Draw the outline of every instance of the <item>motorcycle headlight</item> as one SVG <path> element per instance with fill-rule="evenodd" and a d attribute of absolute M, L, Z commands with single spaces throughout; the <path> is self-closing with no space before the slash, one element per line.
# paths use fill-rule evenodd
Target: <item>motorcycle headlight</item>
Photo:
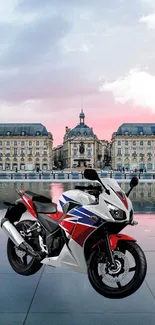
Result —
<path fill-rule="evenodd" d="M 126 218 L 126 213 L 122 210 L 118 208 L 113 205 L 106 202 L 107 204 L 107 208 L 108 206 L 109 211 L 114 219 L 119 220 L 125 220 Z"/>

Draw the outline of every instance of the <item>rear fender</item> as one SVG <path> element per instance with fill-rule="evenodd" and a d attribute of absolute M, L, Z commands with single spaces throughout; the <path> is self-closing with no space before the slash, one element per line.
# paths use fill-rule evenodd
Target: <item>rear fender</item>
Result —
<path fill-rule="evenodd" d="M 21 218 L 23 214 L 24 213 L 25 213 L 27 209 L 24 204 L 20 200 L 18 203 L 17 201 L 14 205 L 10 204 L 11 205 L 6 204 L 9 206 L 5 215 L 5 219 L 8 219 L 9 220 L 11 224 L 15 224 L 14 223 L 19 221 Z"/>

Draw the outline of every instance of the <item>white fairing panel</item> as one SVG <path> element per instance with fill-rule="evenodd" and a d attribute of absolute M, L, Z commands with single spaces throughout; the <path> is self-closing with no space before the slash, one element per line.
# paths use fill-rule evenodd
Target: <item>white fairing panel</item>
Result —
<path fill-rule="evenodd" d="M 60 197 L 57 206 L 58 211 L 62 211 L 62 209 L 61 205 L 59 201 L 66 203 L 66 201 L 65 197 L 67 197 L 71 199 L 70 201 L 72 201 L 72 200 L 82 205 L 84 205 L 91 204 L 95 202 L 95 200 L 94 196 L 91 195 L 82 191 L 78 190 L 74 189 L 76 190 L 71 190 L 65 191 Z"/>
<path fill-rule="evenodd" d="M 65 268 L 70 269 L 76 272 L 83 273 L 87 273 L 87 266 L 85 260 L 83 251 L 83 247 L 82 247 L 76 243 L 76 242 L 71 239 L 69 243 L 69 249 L 66 244 L 64 246 L 59 256 L 47 258 L 46 257 L 43 261 L 42 259 L 42 263 L 49 266 Z"/>

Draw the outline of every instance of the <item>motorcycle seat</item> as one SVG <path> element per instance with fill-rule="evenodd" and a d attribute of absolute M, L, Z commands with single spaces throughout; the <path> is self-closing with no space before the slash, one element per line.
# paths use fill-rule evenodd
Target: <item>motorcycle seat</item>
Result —
<path fill-rule="evenodd" d="M 24 194 L 31 199 L 32 199 L 34 205 L 36 209 L 37 213 L 49 214 L 53 214 L 57 212 L 57 206 L 53 203 L 51 202 L 50 198 L 48 198 L 44 196 L 38 194 L 30 191 L 25 191 Z"/>

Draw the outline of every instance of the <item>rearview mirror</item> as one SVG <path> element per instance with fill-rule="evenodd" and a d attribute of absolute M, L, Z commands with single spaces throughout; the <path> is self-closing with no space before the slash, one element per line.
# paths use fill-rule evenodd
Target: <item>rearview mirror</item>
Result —
<path fill-rule="evenodd" d="M 137 177 L 135 176 L 131 179 L 130 184 L 131 189 L 132 188 L 137 186 L 139 181 Z"/>
<path fill-rule="evenodd" d="M 99 178 L 99 177 L 96 171 L 97 170 L 91 169 L 85 169 L 84 172 L 84 177 L 87 179 L 95 181 L 100 179 Z"/>

